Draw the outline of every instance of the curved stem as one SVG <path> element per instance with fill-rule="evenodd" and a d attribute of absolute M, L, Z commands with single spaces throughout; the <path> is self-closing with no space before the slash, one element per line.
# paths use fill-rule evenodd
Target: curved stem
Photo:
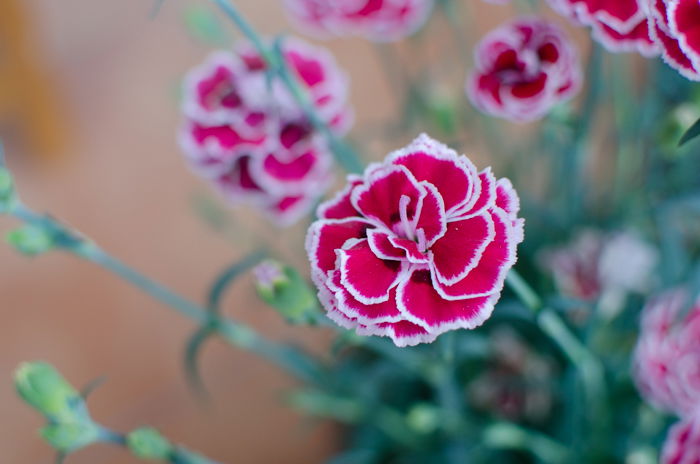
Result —
<path fill-rule="evenodd" d="M 221 10 L 240 30 L 258 51 L 267 64 L 270 70 L 278 76 L 285 85 L 301 108 L 313 126 L 323 134 L 338 162 L 349 172 L 358 173 L 363 170 L 363 166 L 354 150 L 334 133 L 320 116 L 296 77 L 288 67 L 281 52 L 278 40 L 272 47 L 268 46 L 252 26 L 231 2 L 227 0 L 212 0 Z"/>
<path fill-rule="evenodd" d="M 55 238 L 56 245 L 78 256 L 95 263 L 110 271 L 176 311 L 200 325 L 212 324 L 212 315 L 205 308 L 178 295 L 168 288 L 138 272 L 109 254 L 94 244 L 67 228 L 51 217 L 38 214 L 18 201 L 9 213 L 27 224 L 43 228 Z M 307 382 L 318 383 L 323 377 L 322 371 L 314 361 L 301 352 L 290 347 L 267 340 L 251 328 L 227 318 L 217 315 L 212 328 L 227 342 L 231 345 L 251 351 L 277 364 L 286 371 Z"/>

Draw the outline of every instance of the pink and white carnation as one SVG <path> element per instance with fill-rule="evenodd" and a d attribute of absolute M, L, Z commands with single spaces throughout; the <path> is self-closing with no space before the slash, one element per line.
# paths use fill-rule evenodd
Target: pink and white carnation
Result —
<path fill-rule="evenodd" d="M 578 55 L 570 41 L 557 26 L 540 18 L 520 18 L 494 30 L 481 40 L 475 51 L 475 69 L 467 81 L 467 95 L 476 107 L 487 114 L 519 122 L 533 121 L 542 117 L 556 104 L 568 99 L 580 90 L 582 78 Z"/>
<path fill-rule="evenodd" d="M 266 63 L 250 45 L 245 44 L 233 52 L 221 51 L 214 53 L 205 63 L 188 74 L 185 84 L 183 112 L 186 118 L 179 135 L 180 144 L 191 166 L 220 190 L 232 201 L 253 203 L 281 224 L 289 224 L 308 212 L 314 202 L 330 186 L 332 157 L 325 141 L 314 129 L 302 109 L 281 81 L 268 78 Z M 296 39 L 284 41 L 283 56 L 306 89 L 320 117 L 338 134 L 346 133 L 352 123 L 352 115 L 347 102 L 348 79 L 327 51 Z"/>
<path fill-rule="evenodd" d="M 682 420 L 675 424 L 670 428 L 663 446 L 660 460 L 661 464 L 697 464 L 700 460 L 700 418 L 696 415 Z"/>
<path fill-rule="evenodd" d="M 643 311 L 640 334 L 634 355 L 634 376 L 639 390 L 650 403 L 661 409 L 673 412 L 684 418 L 697 412 L 700 405 L 700 302 L 695 301 L 686 313 L 687 293 L 678 289 L 661 295 L 649 303 Z"/>
<path fill-rule="evenodd" d="M 330 318 L 343 327 L 355 329 L 359 335 L 389 336 L 398 347 L 430 342 L 444 332 L 457 329 L 472 329 L 482 324 L 491 314 L 500 295 L 506 275 L 516 261 L 516 247 L 523 239 L 523 220 L 518 218 L 519 198 L 508 179 L 497 180 L 489 169 L 478 172 L 469 159 L 425 135 L 421 135 L 407 147 L 392 153 L 383 162 L 370 165 L 362 176 L 350 175 L 345 189 L 318 208 L 318 219 L 310 228 L 305 245 L 311 261 L 312 277 L 319 290 L 319 297 Z"/>
<path fill-rule="evenodd" d="M 685 77 L 694 81 L 700 81 L 700 34 L 697 27 L 700 23 L 700 3 L 695 0 L 645 0 L 649 9 L 649 26 L 651 37 L 661 46 L 662 56 L 667 63 Z"/>
<path fill-rule="evenodd" d="M 397 40 L 413 34 L 427 21 L 435 0 L 285 0 L 285 6 L 289 16 L 303 32 L 322 37 L 341 36 L 360 36 L 375 41 L 385 42 Z"/>
<path fill-rule="evenodd" d="M 658 55 L 659 47 L 650 34 L 645 0 L 549 0 L 550 5 L 559 13 L 582 25 L 591 26 L 593 33 L 593 37 L 607 49 L 613 52 L 636 52 L 648 57 Z"/>
<path fill-rule="evenodd" d="M 617 300 L 626 293 L 633 292 L 643 293 L 648 287 L 653 270 L 658 260 L 658 253 L 656 249 L 632 232 L 622 231 L 606 233 L 591 228 L 579 232 L 571 242 L 561 246 L 544 249 L 539 255 L 540 266 L 552 275 L 559 290 L 564 295 L 583 300 L 593 300 L 598 299 Z"/>

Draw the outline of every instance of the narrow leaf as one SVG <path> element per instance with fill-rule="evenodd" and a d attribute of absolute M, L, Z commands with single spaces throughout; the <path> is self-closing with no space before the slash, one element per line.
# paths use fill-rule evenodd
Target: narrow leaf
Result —
<path fill-rule="evenodd" d="M 700 119 L 699 119 L 684 133 L 679 142 L 678 147 L 681 147 L 690 141 L 696 138 L 700 133 Z"/>

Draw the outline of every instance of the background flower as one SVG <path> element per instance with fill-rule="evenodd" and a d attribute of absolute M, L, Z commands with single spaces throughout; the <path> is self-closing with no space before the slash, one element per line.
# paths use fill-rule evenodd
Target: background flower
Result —
<path fill-rule="evenodd" d="M 264 60 L 246 43 L 233 52 L 216 52 L 201 66 L 190 73 L 186 79 L 183 109 L 186 119 L 180 134 L 180 145 L 193 168 L 214 185 L 231 200 L 252 203 L 282 224 L 289 224 L 308 212 L 313 202 L 325 191 L 331 179 L 331 154 L 323 137 L 315 131 L 304 113 L 282 82 L 268 77 Z M 321 118 L 338 134 L 346 133 L 352 122 L 352 114 L 347 105 L 347 78 L 328 52 L 296 39 L 287 39 L 283 45 L 284 58 L 306 88 Z"/>
<path fill-rule="evenodd" d="M 700 424 L 696 416 L 680 421 L 670 428 L 666 439 L 663 446 L 661 457 L 661 464 L 691 464 L 700 462 Z"/>
<path fill-rule="evenodd" d="M 286 9 L 291 19 L 298 25 L 299 29 L 306 33 L 323 37 L 356 35 L 377 41 L 390 41 L 397 40 L 412 34 L 422 26 L 429 16 L 433 6 L 434 0 L 285 0 Z"/>
<path fill-rule="evenodd" d="M 557 103 L 568 99 L 579 90 L 581 83 L 581 73 L 577 54 L 569 41 L 558 27 L 542 19 L 534 18 L 522 18 L 506 24 L 491 32 L 478 44 L 475 53 L 475 69 L 467 83 L 467 95 L 476 107 L 487 114 L 521 122 L 531 121 L 541 118 Z"/>
<path fill-rule="evenodd" d="M 634 356 L 635 378 L 639 389 L 648 401 L 662 409 L 673 412 L 682 417 L 692 414 L 700 405 L 700 306 L 697 302 L 684 314 L 688 296 L 684 291 L 676 290 L 665 293 L 649 303 L 645 309 L 642 317 L 641 330 Z"/>
<path fill-rule="evenodd" d="M 473 329 L 489 317 L 500 294 L 507 273 L 516 260 L 516 245 L 523 239 L 522 220 L 517 217 L 519 207 L 517 195 L 507 179 L 496 180 L 489 168 L 479 173 L 467 158 L 423 134 L 406 148 L 390 154 L 383 163 L 369 166 L 362 177 L 349 176 L 348 186 L 333 199 L 321 205 L 318 211 L 319 220 L 312 225 L 307 236 L 307 249 L 311 262 L 313 279 L 319 289 L 319 297 L 331 319 L 344 327 L 355 328 L 359 334 L 389 336 L 399 346 L 430 342 L 445 331 L 461 328 Z"/>
<path fill-rule="evenodd" d="M 653 56 L 659 53 L 659 48 L 650 35 L 647 20 L 647 14 L 642 0 L 549 0 L 550 5 L 558 12 L 580 24 L 592 27 L 594 38 L 612 52 L 625 52 L 636 51 L 645 56 Z"/>
<path fill-rule="evenodd" d="M 661 48 L 663 57 L 666 62 L 687 78 L 696 81 L 700 81 L 700 38 L 697 33 L 697 28 L 700 23 L 700 4 L 693 0 L 646 0 L 650 11 L 649 20 L 650 34 Z"/>

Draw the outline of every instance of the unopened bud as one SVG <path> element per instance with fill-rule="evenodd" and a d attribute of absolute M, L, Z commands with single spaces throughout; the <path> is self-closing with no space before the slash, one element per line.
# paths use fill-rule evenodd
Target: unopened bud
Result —
<path fill-rule="evenodd" d="M 272 260 L 266 260 L 257 266 L 253 271 L 256 281 L 256 288 L 261 299 L 281 313 L 290 323 L 309 323 L 313 321 L 318 310 L 318 304 L 314 293 L 306 282 L 295 269 Z"/>
<path fill-rule="evenodd" d="M 148 427 L 144 427 L 135 430 L 128 434 L 126 438 L 128 447 L 134 455 L 142 459 L 165 460 L 169 459 L 173 451 L 172 445 L 155 429 Z"/>
<path fill-rule="evenodd" d="M 83 399 L 79 394 L 51 365 L 41 362 L 23 363 L 17 370 L 15 376 L 15 384 L 18 392 L 22 399 L 52 421 L 59 422 L 76 422 L 76 417 L 83 417 L 84 409 Z"/>
<path fill-rule="evenodd" d="M 6 239 L 9 244 L 21 253 L 32 256 L 40 254 L 50 250 L 54 245 L 52 237 L 45 229 L 30 225 L 26 225 L 11 231 L 7 234 Z"/>
<path fill-rule="evenodd" d="M 97 426 L 89 420 L 82 422 L 75 422 L 50 424 L 42 428 L 40 432 L 43 438 L 54 448 L 63 452 L 72 452 L 98 441 L 100 431 Z"/>

